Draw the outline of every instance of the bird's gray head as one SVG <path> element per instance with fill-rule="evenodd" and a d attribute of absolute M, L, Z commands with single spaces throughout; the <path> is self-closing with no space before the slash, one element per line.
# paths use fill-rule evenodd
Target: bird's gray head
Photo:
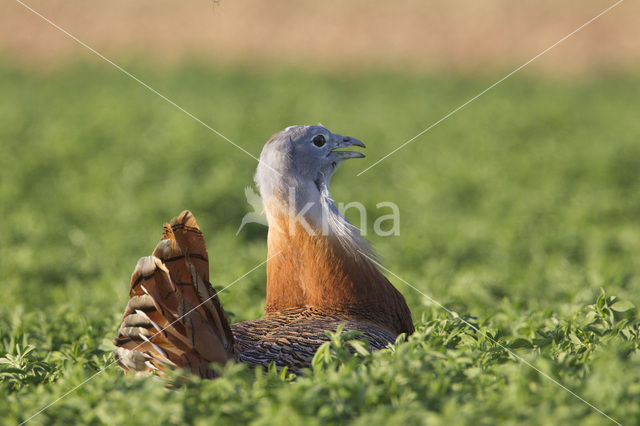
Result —
<path fill-rule="evenodd" d="M 338 149 L 355 146 L 366 147 L 363 143 L 357 139 L 332 133 L 320 124 L 316 126 L 291 126 L 273 135 L 263 148 L 255 177 L 265 209 L 270 230 L 274 227 L 278 233 L 287 232 L 292 236 L 295 232 L 295 225 L 300 224 L 311 235 L 315 235 L 319 232 L 326 236 L 334 236 L 347 253 L 359 258 L 361 251 L 375 256 L 368 243 L 361 235 L 358 229 L 351 224 L 338 209 L 329 193 L 329 183 L 332 176 L 342 161 L 346 159 L 364 157 L 363 153 Z M 286 225 L 280 222 L 283 212 L 289 219 Z"/>
<path fill-rule="evenodd" d="M 343 160 L 351 158 L 363 158 L 363 154 L 359 152 L 339 150 L 337 149 L 354 146 L 365 147 L 363 143 L 356 139 L 332 133 L 320 124 L 316 126 L 291 126 L 273 135 L 265 145 L 260 156 L 260 160 L 255 177 L 256 182 L 265 201 L 273 196 L 286 197 L 292 187 L 307 201 L 313 201 L 314 195 L 328 189 L 330 178 Z"/>

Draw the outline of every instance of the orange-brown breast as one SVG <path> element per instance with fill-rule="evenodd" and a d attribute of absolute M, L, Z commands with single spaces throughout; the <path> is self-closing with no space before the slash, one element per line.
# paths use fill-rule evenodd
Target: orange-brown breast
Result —
<path fill-rule="evenodd" d="M 288 215 L 280 209 L 267 206 L 270 217 L 270 225 L 268 243 L 269 260 L 267 266 L 267 297 L 265 311 L 269 313 L 286 309 L 306 306 L 318 311 L 334 314 L 343 314 L 348 317 L 367 320 L 381 325 L 395 333 L 410 333 L 414 330 L 409 309 L 403 297 L 369 259 L 358 253 L 348 253 L 335 237 L 322 235 L 318 232 L 311 236 L 300 223 L 296 223 L 289 229 L 290 220 Z"/>

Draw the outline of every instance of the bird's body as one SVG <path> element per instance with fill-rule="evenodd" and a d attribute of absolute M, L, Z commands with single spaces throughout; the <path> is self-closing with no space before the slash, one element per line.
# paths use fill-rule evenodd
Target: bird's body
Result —
<path fill-rule="evenodd" d="M 372 349 L 381 349 L 395 340 L 396 335 L 385 328 L 368 321 L 357 320 L 346 314 L 337 312 L 333 314 L 311 308 L 302 307 L 285 309 L 266 314 L 263 318 L 253 321 L 246 321 L 230 325 L 234 335 L 237 336 L 235 344 L 238 361 L 256 365 L 266 366 L 273 361 L 279 367 L 288 367 L 291 371 L 296 372 L 304 368 L 309 367 L 311 359 L 321 344 L 327 341 L 326 331 L 335 331 L 341 324 L 345 325 L 344 331 L 356 330 L 362 332 L 362 337 L 368 341 Z"/>
<path fill-rule="evenodd" d="M 165 225 L 165 234 L 153 257 L 141 259 L 132 278 L 131 297 L 138 296 L 134 304 L 146 303 L 144 311 L 128 305 L 116 344 L 116 359 L 123 368 L 138 371 L 162 369 L 165 364 L 187 367 L 204 377 L 214 377 L 208 363 L 214 361 L 223 363 L 230 359 L 257 365 L 267 365 L 271 363 L 297 371 L 308 366 L 317 348 L 328 339 L 325 331 L 334 331 L 342 323 L 346 330 L 359 330 L 373 349 L 380 349 L 393 342 L 398 334 L 414 332 L 410 312 L 403 297 L 391 284 L 371 260 L 372 252 L 368 244 L 338 210 L 329 194 L 329 180 L 342 159 L 362 157 L 360 153 L 335 150 L 344 147 L 364 144 L 356 140 L 331 133 L 322 126 L 294 126 L 276 134 L 265 144 L 256 175 L 269 226 L 265 316 L 261 319 L 228 325 L 224 313 L 208 280 L 208 263 L 204 241 L 192 215 L 185 211 L 170 225 Z"/>

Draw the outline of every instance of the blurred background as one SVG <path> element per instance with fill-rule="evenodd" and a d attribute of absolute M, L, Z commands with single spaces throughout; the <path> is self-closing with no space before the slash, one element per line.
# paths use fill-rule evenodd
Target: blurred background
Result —
<path fill-rule="evenodd" d="M 637 299 L 639 285 L 633 260 L 639 249 L 637 174 L 640 164 L 637 118 L 640 41 L 634 19 L 640 11 L 638 2 L 624 2 L 407 147 L 358 178 L 355 174 L 613 4 L 602 0 L 556 2 L 466 1 L 407 1 L 396 4 L 380 1 L 132 1 L 31 1 L 28 6 L 125 69 L 256 156 L 269 135 L 291 124 L 322 122 L 331 129 L 367 141 L 368 159 L 347 164 L 334 180 L 337 201 L 364 201 L 374 217 L 378 201 L 393 201 L 401 207 L 401 237 L 372 238 L 391 268 L 439 298 L 481 312 L 498 300 L 521 300 L 525 307 L 590 299 L 598 288 L 620 281 L 615 288 Z M 125 302 L 128 275 L 137 258 L 151 251 L 162 223 L 187 207 L 194 211 L 210 241 L 213 261 L 225 266 L 213 273 L 219 282 L 229 282 L 264 258 L 266 230 L 256 224 L 233 236 L 248 206 L 242 189 L 251 184 L 256 161 L 82 46 L 16 0 L 0 5 L 1 139 L 2 276 L 8 289 L 7 306 L 44 306 L 91 291 L 97 315 L 116 315 Z M 230 310 L 244 320 L 260 314 L 264 292 L 262 270 L 237 289 L 222 297 Z M 402 289 L 418 311 L 424 302 L 417 293 Z"/>
<path fill-rule="evenodd" d="M 401 208 L 400 236 L 376 237 L 370 220 L 368 234 L 389 269 L 450 308 L 498 328 L 507 335 L 534 335 L 539 324 L 554 324 L 556 316 L 570 319 L 604 292 L 640 305 L 640 36 L 638 28 L 640 1 L 625 1 L 371 170 L 358 173 L 610 6 L 611 0 L 531 1 L 489 0 L 325 1 L 259 0 L 143 0 L 135 1 L 25 0 L 26 4 L 257 157 L 271 134 L 289 125 L 322 123 L 330 129 L 365 141 L 367 159 L 345 163 L 333 179 L 332 193 L 337 202 L 362 201 L 374 219 L 380 213 L 375 204 L 389 200 Z M 0 390 L 11 401 L 4 409 L 20 417 L 43 406 L 106 364 L 127 298 L 130 275 L 138 258 L 151 253 L 160 236 L 163 222 L 190 208 L 207 237 L 215 287 L 223 287 L 266 259 L 266 228 L 252 223 L 235 235 L 243 215 L 252 210 L 244 196 L 244 187 L 252 185 L 256 161 L 14 0 L 0 2 L 0 324 L 0 356 L 19 352 L 19 341 L 38 348 L 26 356 L 28 369 L 46 365 L 50 373 L 25 373 L 32 383 L 57 382 L 40 393 L 35 386 L 16 394 L 5 384 Z M 233 322 L 261 317 L 265 294 L 265 269 L 260 268 L 220 295 Z M 601 393 L 600 380 L 617 389 L 633 376 L 626 358 L 604 350 L 602 365 L 584 391 L 606 410 L 632 410 L 635 404 L 618 404 L 614 392 Z M 115 383 L 125 401 L 134 401 L 119 372 L 112 368 L 82 391 L 50 411 L 49 421 L 68 412 L 110 420 L 109 400 L 100 409 L 84 410 L 84 402 Z M 537 420 L 538 410 L 553 410 L 522 375 L 523 385 L 507 414 L 529 407 Z M 392 280 L 408 301 L 416 321 L 445 314 L 400 281 Z M 572 416 L 585 415 L 582 404 L 548 383 L 537 384 Z"/>
<path fill-rule="evenodd" d="M 395 4 L 379 1 L 130 1 L 31 1 L 29 6 L 256 156 L 270 135 L 291 124 L 321 122 L 333 130 L 367 141 L 367 160 L 345 164 L 333 183 L 337 201 L 363 201 L 375 218 L 377 202 L 394 201 L 401 209 L 401 237 L 372 238 L 391 268 L 444 301 L 481 312 L 503 298 L 530 308 L 558 302 L 584 302 L 607 283 L 637 299 L 640 286 L 633 261 L 640 246 L 638 179 L 640 160 L 637 120 L 640 42 L 634 20 L 640 11 L 638 2 L 624 2 L 360 178 L 355 174 L 613 4 L 602 0 L 556 2 L 466 1 L 408 1 Z M 115 315 L 125 305 L 128 276 L 137 258 L 152 250 L 162 223 L 186 208 L 193 210 L 210 242 L 217 282 L 229 282 L 264 258 L 266 229 L 251 224 L 236 238 L 234 233 L 248 207 L 242 189 L 251 184 L 256 161 L 82 46 L 16 0 L 0 4 L 1 139 L 2 277 L 9 289 L 6 306 L 44 306 L 91 291 L 96 315 Z M 222 297 L 228 308 L 242 320 L 260 315 L 264 294 L 264 270 Z M 418 314 L 424 301 L 418 294 L 403 288 Z"/>
<path fill-rule="evenodd" d="M 457 2 L 409 0 L 393 4 L 379 0 L 329 1 L 252 0 L 230 1 L 135 1 L 115 0 L 111 2 L 85 1 L 49 1 L 35 0 L 27 3 L 42 14 L 101 52 L 115 59 L 146 57 L 164 64 L 174 64 L 193 57 L 208 64 L 235 63 L 256 65 L 291 66 L 314 69 L 381 68 L 462 71 L 495 70 L 524 62 L 614 3 L 602 0 L 538 1 L 513 2 L 508 0 L 462 1 Z M 638 65 L 640 48 L 636 25 L 640 7 L 637 2 L 627 1 L 614 11 L 530 68 L 555 73 L 580 73 Z M 1 6 L 0 27 L 1 45 L 7 58 L 29 64 L 58 64 L 91 56 L 63 34 L 55 30 L 16 1 L 6 1 Z"/>

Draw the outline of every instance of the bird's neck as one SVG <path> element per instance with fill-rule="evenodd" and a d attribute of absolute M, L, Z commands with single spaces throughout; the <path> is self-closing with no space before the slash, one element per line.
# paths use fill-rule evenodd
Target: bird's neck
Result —
<path fill-rule="evenodd" d="M 268 247 L 266 312 L 270 313 L 288 308 L 305 307 L 328 313 L 343 314 L 350 317 L 363 319 L 378 323 L 397 333 L 413 331 L 410 313 L 403 297 L 389 282 L 369 258 L 370 250 L 362 238 L 356 239 L 344 234 L 348 230 L 335 228 L 348 223 L 337 209 L 329 198 L 321 208 L 327 215 L 341 215 L 327 218 L 328 227 L 310 217 L 305 221 L 304 215 L 299 216 L 291 212 L 286 201 L 275 197 L 264 201 L 269 224 Z"/>

